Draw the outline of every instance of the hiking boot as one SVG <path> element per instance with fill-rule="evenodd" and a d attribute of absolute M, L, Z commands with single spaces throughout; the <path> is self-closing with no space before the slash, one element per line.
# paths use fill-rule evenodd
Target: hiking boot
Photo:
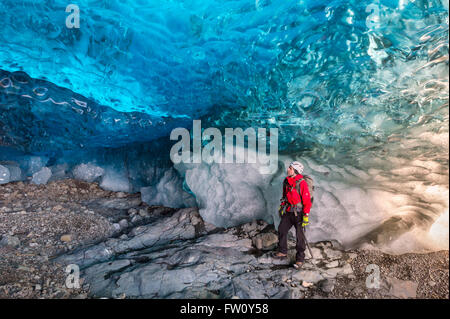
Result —
<path fill-rule="evenodd" d="M 282 259 L 280 260 L 287 258 L 287 254 L 283 254 L 279 252 L 272 254 L 272 258 L 277 259 Z"/>
<path fill-rule="evenodd" d="M 303 266 L 303 262 L 297 262 L 293 264 L 294 268 L 299 269 Z"/>

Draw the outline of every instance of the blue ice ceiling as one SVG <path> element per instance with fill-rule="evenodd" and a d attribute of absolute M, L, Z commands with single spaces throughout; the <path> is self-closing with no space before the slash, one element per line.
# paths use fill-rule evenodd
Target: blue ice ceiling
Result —
<path fill-rule="evenodd" d="M 31 78 L 45 80 L 84 96 L 85 100 L 123 112 L 142 112 L 154 118 L 175 118 L 183 125 L 190 119 L 212 114 L 216 125 L 227 124 L 279 126 L 287 129 L 292 125 L 302 128 L 303 141 L 330 144 L 359 135 L 366 136 L 382 135 L 393 126 L 415 124 L 420 116 L 434 110 L 423 108 L 412 93 L 403 99 L 399 93 L 409 88 L 416 74 L 402 74 L 404 68 L 410 70 L 414 61 L 431 61 L 448 54 L 447 4 L 436 1 L 257 1 L 77 1 L 80 11 L 80 28 L 67 29 L 65 22 L 68 15 L 65 10 L 68 1 L 2 1 L 0 6 L 3 22 L 1 34 L 0 67 L 7 71 L 25 71 Z M 373 119 L 378 116 L 387 118 L 381 127 L 373 126 Z M 433 76 L 445 79 L 445 72 L 436 65 Z M 379 95 L 386 96 L 394 103 L 378 103 Z M 284 146 L 293 141 L 286 133 Z M 160 131 L 147 129 L 147 137 Z M 52 99 L 60 102 L 67 99 L 59 96 Z M 228 117 L 241 123 L 229 123 Z"/>

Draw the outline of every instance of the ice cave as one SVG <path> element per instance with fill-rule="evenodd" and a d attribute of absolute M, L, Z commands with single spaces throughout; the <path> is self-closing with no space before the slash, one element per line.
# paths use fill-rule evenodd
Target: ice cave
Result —
<path fill-rule="evenodd" d="M 0 184 L 16 181 L 44 184 L 54 180 L 71 178 L 98 183 L 104 189 L 139 194 L 150 204 L 177 208 L 197 207 L 204 220 L 219 227 L 233 227 L 259 218 L 273 224 L 279 223 L 277 212 L 286 165 L 293 160 L 301 161 L 315 181 L 315 201 L 311 212 L 310 241 L 336 239 L 349 247 L 376 247 L 388 252 L 399 253 L 449 249 L 449 145 L 448 0 L 336 0 L 244 0 L 222 1 L 211 0 L 77 1 L 78 10 L 67 10 L 67 1 L 1 0 L 2 24 L 0 54 Z M 184 128 L 192 132 L 193 120 L 202 120 L 202 128 L 278 129 L 278 160 L 275 172 L 262 175 L 258 164 L 211 162 L 173 164 L 170 157 L 172 129 Z M 79 25 L 68 25 L 72 19 L 78 19 Z"/>

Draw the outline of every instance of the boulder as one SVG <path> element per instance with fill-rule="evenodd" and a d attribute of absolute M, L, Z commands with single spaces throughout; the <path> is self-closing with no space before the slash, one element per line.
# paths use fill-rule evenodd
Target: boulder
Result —
<path fill-rule="evenodd" d="M 342 258 L 342 254 L 343 255 L 341 251 L 332 249 L 327 247 L 324 248 L 324 252 L 326 256 L 326 258 L 327 258 L 331 260 L 339 259 Z"/>
<path fill-rule="evenodd" d="M 278 237 L 275 233 L 267 232 L 269 233 L 265 233 L 259 234 L 252 238 L 253 245 L 258 249 L 261 250 L 271 250 L 277 246 L 278 242 Z"/>
<path fill-rule="evenodd" d="M 346 264 L 342 267 L 339 267 L 327 269 L 324 273 L 327 278 L 333 278 L 339 275 L 342 276 L 347 276 L 353 274 L 353 270 L 350 264 Z"/>
<path fill-rule="evenodd" d="M 314 259 L 319 260 L 323 259 L 323 257 L 322 253 L 320 249 L 315 247 L 311 247 L 311 250 L 313 255 L 312 257 L 308 249 L 305 250 L 305 255 L 307 258 L 311 258 L 314 257 Z"/>
<path fill-rule="evenodd" d="M 334 290 L 335 284 L 335 280 L 331 279 L 324 279 L 318 283 L 318 287 L 324 292 L 326 293 L 330 293 Z"/>
<path fill-rule="evenodd" d="M 334 268 L 339 266 L 339 261 L 337 260 L 335 260 L 331 262 L 326 264 L 326 267 L 329 268 Z"/>
<path fill-rule="evenodd" d="M 295 280 L 308 282 L 312 283 L 316 283 L 324 279 L 324 278 L 320 272 L 316 270 L 301 270 L 291 276 L 295 279 Z"/>
<path fill-rule="evenodd" d="M 119 226 L 120 224 L 121 229 L 124 229 L 128 227 L 129 225 L 127 220 L 125 219 L 123 219 L 119 221 Z"/>
<path fill-rule="evenodd" d="M 408 298 L 416 298 L 418 283 L 411 281 L 406 281 L 391 277 L 386 277 L 386 281 L 389 287 L 389 294 L 395 297 L 407 299 Z"/>

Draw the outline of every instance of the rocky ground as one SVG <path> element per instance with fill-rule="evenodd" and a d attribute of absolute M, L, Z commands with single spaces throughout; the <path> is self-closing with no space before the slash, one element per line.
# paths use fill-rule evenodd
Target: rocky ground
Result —
<path fill-rule="evenodd" d="M 314 260 L 307 252 L 307 259 L 301 271 L 291 267 L 295 253 L 295 240 L 291 233 L 289 241 L 289 260 L 279 261 L 271 259 L 271 252 L 276 246 L 277 238 L 274 226 L 258 221 L 227 229 L 219 228 L 204 222 L 195 208 L 177 209 L 145 205 L 138 194 L 117 193 L 103 190 L 95 183 L 88 183 L 72 180 L 61 180 L 42 185 L 19 182 L 0 185 L 0 298 L 270 298 L 449 298 L 449 251 L 421 254 L 389 255 L 377 251 L 359 250 L 344 250 L 336 240 L 311 244 Z M 80 288 L 72 287 L 74 275 L 69 270 L 80 268 Z"/>

